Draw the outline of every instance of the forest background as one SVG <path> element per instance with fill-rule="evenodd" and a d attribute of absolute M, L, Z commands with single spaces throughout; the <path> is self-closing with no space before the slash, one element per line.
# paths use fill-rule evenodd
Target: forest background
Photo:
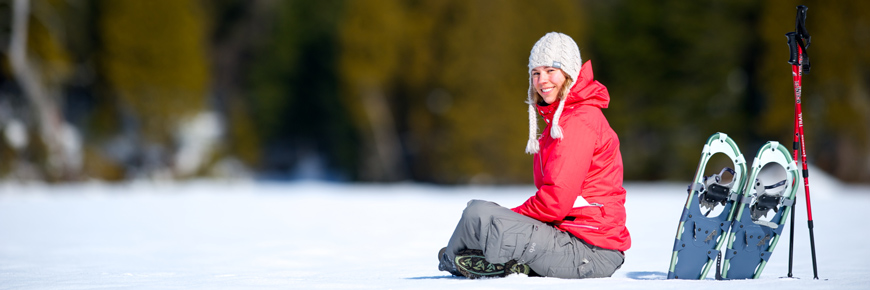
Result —
<path fill-rule="evenodd" d="M 560 31 L 575 38 L 585 61 L 593 61 L 596 79 L 608 87 L 612 101 L 604 113 L 619 136 L 627 180 L 691 180 L 704 140 L 714 132 L 725 132 L 736 140 L 748 157 L 768 139 L 791 145 L 794 122 L 794 99 L 785 33 L 794 30 L 795 6 L 808 5 L 807 28 L 813 37 L 809 52 L 813 67 L 803 80 L 803 114 L 808 162 L 844 181 L 870 182 L 870 1 L 585 1 L 381 0 L 377 1 L 177 0 L 0 0 L 0 178 L 8 180 L 43 180 L 51 182 L 147 179 L 167 180 L 202 177 L 280 179 L 311 178 L 338 181 L 409 181 L 445 184 L 510 184 L 531 182 L 532 158 L 524 153 L 527 134 L 528 53 L 535 42 L 548 31 Z"/>

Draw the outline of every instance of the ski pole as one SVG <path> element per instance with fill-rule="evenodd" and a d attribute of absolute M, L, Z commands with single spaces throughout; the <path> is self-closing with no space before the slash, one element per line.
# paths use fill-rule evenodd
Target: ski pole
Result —
<path fill-rule="evenodd" d="M 789 62 L 792 66 L 793 81 L 795 93 L 795 127 L 793 153 L 796 162 L 799 149 L 801 153 L 802 171 L 804 183 L 806 199 L 808 220 L 808 224 L 814 276 L 814 279 L 819 279 L 818 275 L 814 239 L 814 229 L 812 213 L 806 156 L 805 138 L 804 131 L 801 102 L 802 84 L 802 75 L 804 71 L 810 72 L 810 63 L 808 55 L 806 51 L 810 44 L 811 38 L 805 26 L 806 14 L 808 7 L 801 5 L 797 7 L 796 26 L 795 32 L 790 32 L 786 34 L 790 51 L 790 57 Z M 792 233 L 790 239 L 789 277 L 792 277 L 792 270 L 794 214 L 793 208 L 791 225 Z"/>

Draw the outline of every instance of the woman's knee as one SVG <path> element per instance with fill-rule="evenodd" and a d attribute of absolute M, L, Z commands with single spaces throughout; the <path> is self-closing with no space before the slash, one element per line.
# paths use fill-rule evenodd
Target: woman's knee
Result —
<path fill-rule="evenodd" d="M 481 200 L 472 200 L 467 203 L 467 206 L 463 212 L 463 219 L 472 218 L 479 218 L 489 216 L 492 214 L 492 207 L 499 207 L 498 205 L 492 202 Z"/>

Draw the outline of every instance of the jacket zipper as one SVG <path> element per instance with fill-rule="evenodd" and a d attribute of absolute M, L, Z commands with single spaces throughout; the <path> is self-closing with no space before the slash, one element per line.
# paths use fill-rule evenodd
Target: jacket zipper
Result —
<path fill-rule="evenodd" d="M 560 225 L 562 226 L 577 227 L 590 229 L 594 230 L 598 230 L 601 228 L 594 226 L 578 224 L 566 223 L 561 223 Z"/>
<path fill-rule="evenodd" d="M 594 230 L 598 230 L 601 228 L 594 226 L 580 224 L 568 223 L 563 222 L 558 224 L 562 226 L 576 227 L 590 229 Z M 588 205 L 585 206 L 593 206 L 598 207 L 603 209 L 604 204 L 598 203 L 592 203 Z"/>

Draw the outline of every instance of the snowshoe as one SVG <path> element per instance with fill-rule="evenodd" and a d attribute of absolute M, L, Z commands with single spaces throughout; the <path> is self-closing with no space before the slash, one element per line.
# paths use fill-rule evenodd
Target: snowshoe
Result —
<path fill-rule="evenodd" d="M 759 151 L 753 162 L 750 175 L 748 179 L 752 186 L 747 185 L 740 202 L 735 208 L 736 212 L 727 238 L 728 244 L 725 252 L 721 275 L 721 279 L 754 279 L 759 277 L 771 255 L 781 235 L 785 223 L 794 203 L 797 189 L 797 183 L 800 177 L 796 164 L 785 147 L 777 142 L 771 141 L 764 145 Z M 778 182 L 762 181 L 758 174 L 769 164 L 778 164 L 785 172 L 785 179 Z M 775 171 L 777 166 L 771 166 Z"/>
<path fill-rule="evenodd" d="M 668 275 L 668 279 L 704 279 L 718 256 L 719 250 L 726 241 L 725 234 L 730 226 L 734 213 L 734 204 L 742 192 L 745 182 L 747 167 L 744 158 L 735 142 L 724 133 L 716 133 L 709 138 L 702 151 L 702 155 L 692 184 L 688 188 L 688 197 L 682 213 L 677 231 Z M 724 154 L 733 162 L 733 168 L 723 168 L 719 173 L 704 177 L 708 161 L 716 154 Z M 723 178 L 726 173 L 731 175 L 731 182 L 725 183 Z M 717 213 L 712 213 L 717 207 L 722 210 Z"/>
<path fill-rule="evenodd" d="M 455 258 L 454 263 L 457 270 L 464 276 L 471 279 L 475 279 L 487 277 L 505 277 L 510 274 L 517 273 L 531 275 L 532 272 L 529 266 L 524 264 L 518 264 L 514 259 L 504 264 L 488 263 L 485 259 L 482 251 L 469 249 L 461 251 Z"/>

